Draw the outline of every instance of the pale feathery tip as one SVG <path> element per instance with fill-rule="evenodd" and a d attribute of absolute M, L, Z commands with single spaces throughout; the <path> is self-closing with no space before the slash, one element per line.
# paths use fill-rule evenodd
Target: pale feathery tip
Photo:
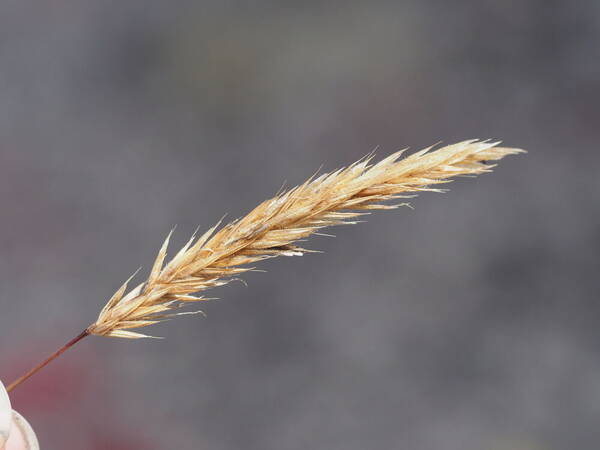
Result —
<path fill-rule="evenodd" d="M 319 251 L 305 249 L 295 245 L 314 235 L 328 235 L 321 230 L 333 226 L 360 223 L 359 217 L 376 210 L 389 210 L 404 206 L 413 209 L 410 203 L 394 203 L 394 200 L 412 198 L 422 192 L 447 192 L 435 185 L 446 183 L 459 176 L 474 176 L 489 172 L 495 167 L 495 162 L 509 155 L 525 153 L 525 150 L 500 146 L 500 141 L 471 139 L 435 149 L 436 145 L 405 156 L 405 149 L 396 152 L 373 164 L 374 151 L 347 167 L 319 175 L 320 170 L 303 183 L 286 191 L 282 186 L 274 198 L 264 201 L 243 217 L 221 226 L 225 216 L 202 235 L 196 230 L 189 241 L 166 263 L 167 251 L 175 227 L 169 232 L 156 257 L 147 280 L 124 295 L 131 277 L 109 300 L 94 323 L 87 328 L 90 334 L 131 339 L 156 338 L 132 330 L 151 325 L 181 315 L 205 314 L 200 311 L 176 311 L 187 304 L 210 299 L 194 295 L 236 280 L 246 283 L 238 275 L 251 271 L 260 271 L 252 265 L 263 260 L 280 256 L 298 256 Z"/>

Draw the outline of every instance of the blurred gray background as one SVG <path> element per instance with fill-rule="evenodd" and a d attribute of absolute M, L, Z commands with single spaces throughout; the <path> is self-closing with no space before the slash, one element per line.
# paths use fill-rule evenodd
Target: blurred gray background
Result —
<path fill-rule="evenodd" d="M 598 258 L 600 247 L 600 107 L 600 2 L 539 0 L 294 2 L 5 0 L 0 3 L 0 283 L 0 377 L 7 382 L 90 324 L 109 295 L 141 264 L 146 270 L 169 229 L 178 223 L 174 245 L 180 247 L 198 225 L 205 230 L 226 212 L 234 219 L 277 191 L 283 182 L 298 184 L 322 165 L 326 171 L 354 161 L 378 146 L 380 157 L 406 146 L 416 150 L 442 140 L 447 143 L 468 138 L 497 138 L 530 153 L 503 161 L 493 174 L 454 182 L 448 195 L 424 194 L 413 202 L 416 209 L 376 214 L 359 226 L 335 229 L 336 239 L 317 237 L 309 245 L 326 253 L 273 261 L 261 266 L 269 272 L 246 275 L 247 287 L 237 283 L 212 293 L 222 299 L 207 306 L 208 319 L 186 318 L 151 329 L 166 340 L 129 341 L 89 338 L 14 393 L 14 405 L 35 425 L 44 449 L 377 450 L 524 450 L 597 449 L 600 441 L 600 321 Z"/>

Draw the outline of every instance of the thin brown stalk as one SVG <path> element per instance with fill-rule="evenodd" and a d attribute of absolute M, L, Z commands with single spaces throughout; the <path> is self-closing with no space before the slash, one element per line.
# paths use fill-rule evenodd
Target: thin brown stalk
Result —
<path fill-rule="evenodd" d="M 7 392 L 11 392 L 15 388 L 35 374 L 42 369 L 47 365 L 85 337 L 89 336 L 89 332 L 86 329 L 66 344 L 43 361 L 37 365 L 6 387 Z"/>

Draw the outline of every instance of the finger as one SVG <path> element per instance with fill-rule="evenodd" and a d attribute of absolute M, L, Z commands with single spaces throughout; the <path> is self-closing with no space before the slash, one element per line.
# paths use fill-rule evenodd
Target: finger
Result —
<path fill-rule="evenodd" d="M 0 450 L 39 450 L 39 445 L 36 436 L 28 422 L 18 413 L 12 410 L 9 397 L 2 383 L 0 381 Z"/>
<path fill-rule="evenodd" d="M 4 444 L 5 444 L 8 438 L 10 432 L 12 417 L 12 410 L 9 397 L 2 383 L 0 381 L 0 449 L 4 448 Z"/>
<path fill-rule="evenodd" d="M 10 436 L 6 443 L 5 450 L 39 450 L 39 444 L 33 430 L 26 420 L 18 413 L 13 411 L 13 418 Z"/>

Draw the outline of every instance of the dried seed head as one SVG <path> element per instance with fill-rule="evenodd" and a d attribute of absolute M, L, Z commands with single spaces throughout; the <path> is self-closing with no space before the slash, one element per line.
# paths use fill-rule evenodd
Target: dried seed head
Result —
<path fill-rule="evenodd" d="M 279 256 L 297 256 L 309 251 L 296 245 L 299 241 L 329 226 L 357 223 L 355 219 L 369 210 L 394 209 L 407 203 L 390 204 L 392 200 L 411 197 L 422 191 L 444 192 L 435 185 L 447 183 L 454 177 L 464 175 L 476 175 L 490 171 L 495 165 L 488 163 L 509 155 L 524 152 L 518 149 L 499 147 L 497 142 L 469 140 L 432 151 L 429 147 L 400 160 L 402 151 L 393 154 L 375 164 L 371 164 L 371 155 L 345 168 L 310 178 L 303 184 L 265 201 L 244 217 L 228 224 L 218 230 L 219 223 L 199 237 L 193 236 L 183 248 L 165 265 L 165 261 L 170 234 L 162 245 L 146 282 L 139 285 L 125 295 L 130 278 L 113 296 L 102 310 L 96 322 L 88 327 L 89 334 L 127 338 L 149 337 L 131 330 L 151 325 L 174 316 L 199 312 L 178 312 L 181 307 L 208 299 L 198 294 L 211 288 L 229 283 L 239 275 L 254 268 L 250 265 L 262 260 Z"/>

